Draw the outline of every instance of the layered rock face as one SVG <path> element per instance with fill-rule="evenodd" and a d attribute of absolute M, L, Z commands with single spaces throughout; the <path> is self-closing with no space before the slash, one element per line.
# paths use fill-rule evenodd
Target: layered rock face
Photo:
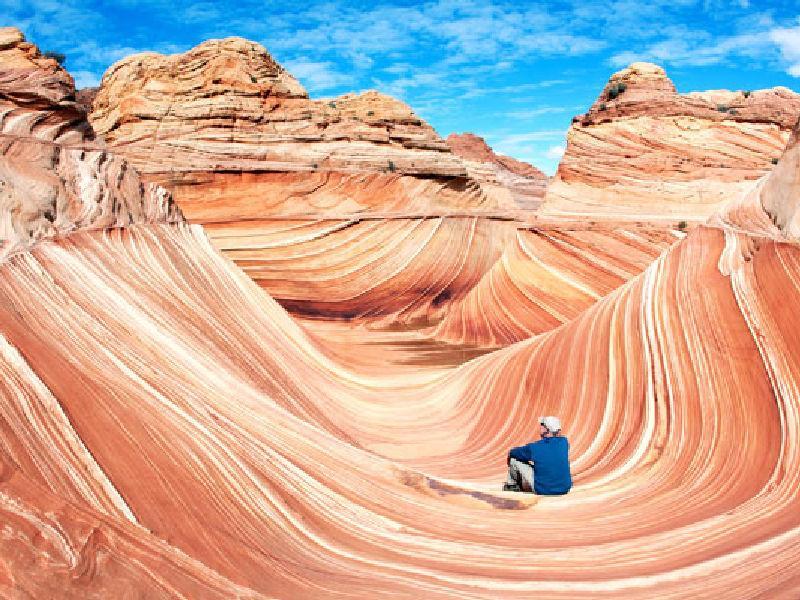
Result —
<path fill-rule="evenodd" d="M 419 211 L 420 205 L 426 210 L 497 207 L 467 175 L 463 162 L 451 153 L 446 143 L 404 103 L 374 91 L 327 100 L 311 100 L 301 85 L 258 44 L 238 38 L 209 41 L 183 54 L 168 56 L 149 53 L 128 57 L 109 68 L 94 100 L 91 121 L 96 131 L 151 179 L 169 187 L 189 218 L 202 221 L 208 218 L 208 203 L 237 204 L 244 198 L 261 216 L 317 213 L 329 210 L 340 214 L 366 210 Z M 363 193 L 365 176 L 371 176 L 382 190 L 379 195 Z M 457 187 L 459 194 L 448 193 Z"/>
<path fill-rule="evenodd" d="M 798 597 L 800 550 L 800 316 L 800 135 L 799 129 L 772 175 L 684 237 L 652 228 L 539 225 L 519 230 L 514 222 L 483 217 L 270 220 L 267 226 L 240 221 L 209 228 L 253 277 L 219 254 L 199 225 L 132 219 L 136 226 L 96 229 L 99 219 L 39 237 L 0 264 L 0 596 L 41 598 L 366 598 L 381 594 L 395 598 L 650 598 Z M 414 364 L 390 373 L 351 369 L 340 353 L 295 321 L 263 288 L 279 290 L 300 312 L 357 310 L 425 316 L 454 309 L 442 336 L 472 335 L 479 343 L 518 342 L 462 364 L 423 371 Z M 43 104 L 33 115 L 15 106 L 7 138 L 60 150 L 49 161 L 34 155 L 35 183 L 14 187 L 26 204 L 0 204 L 0 219 L 15 224 L 23 211 L 37 216 L 54 189 L 86 199 L 135 208 L 146 197 L 125 163 L 87 145 L 85 123 L 75 122 L 76 144 L 30 134 L 38 122 L 74 108 L 67 97 L 53 105 L 27 90 L 16 95 Z M 570 442 L 574 489 L 566 496 L 549 498 L 500 491 L 508 448 L 529 441 L 539 414 L 559 414 Z M 529 313 L 559 317 L 538 336 Z M 58 171 L 71 150 L 76 176 Z M 14 178 L 23 165 L 8 161 Z M 101 152 L 94 169 L 86 160 Z"/>
<path fill-rule="evenodd" d="M 93 135 L 85 114 L 76 104 L 73 80 L 54 60 L 42 57 L 36 47 L 25 41 L 18 29 L 0 29 L 0 257 L 44 237 L 68 233 L 77 229 L 118 227 L 141 222 L 177 221 L 182 218 L 167 191 L 153 184 L 144 184 L 124 160 L 110 155 L 99 145 L 92 142 Z"/>
<path fill-rule="evenodd" d="M 514 208 L 534 210 L 541 204 L 549 179 L 546 175 L 534 166 L 507 156 L 495 154 L 482 137 L 469 133 L 463 134 L 450 134 L 446 140 L 453 153 L 464 159 L 469 175 L 480 182 L 489 195 L 498 195 L 498 204 Z"/>
<path fill-rule="evenodd" d="M 602 93 L 586 114 L 576 117 L 567 135 L 567 149 L 548 191 L 543 211 L 550 214 L 581 215 L 636 215 L 642 218 L 706 218 L 724 202 L 743 194 L 759 178 L 770 171 L 788 141 L 790 131 L 800 115 L 800 96 L 784 87 L 748 92 L 715 91 L 678 94 L 662 68 L 648 63 L 635 63 L 612 76 Z"/>
<path fill-rule="evenodd" d="M 783 188 L 800 166 L 788 153 L 786 166 L 746 204 L 716 226 L 697 228 L 638 275 L 565 325 L 435 376 L 369 377 L 355 375 L 327 356 L 282 309 L 210 245 L 198 226 L 160 225 L 74 234 L 39 244 L 0 266 L 0 509 L 7 541 L 0 549 L 0 590 L 7 595 L 81 597 L 118 595 L 220 597 L 364 598 L 378 588 L 400 598 L 463 597 L 575 598 L 725 597 L 731 589 L 750 597 L 794 597 L 800 592 L 794 568 L 800 558 L 800 426 L 797 421 L 800 350 L 795 307 L 800 300 L 800 248 L 792 230 L 797 192 Z M 528 441 L 536 414 L 560 414 L 570 440 L 575 487 L 568 496 L 553 498 L 498 492 L 508 446 Z"/>

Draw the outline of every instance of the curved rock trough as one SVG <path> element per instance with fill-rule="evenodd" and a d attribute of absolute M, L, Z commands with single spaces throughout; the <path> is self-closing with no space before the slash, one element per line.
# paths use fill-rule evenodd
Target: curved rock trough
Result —
<path fill-rule="evenodd" d="M 4 247 L 0 272 L 0 591 L 3 597 L 292 598 L 791 598 L 800 595 L 800 399 L 800 210 L 800 144 L 795 133 L 777 167 L 741 197 L 732 197 L 706 223 L 690 230 L 629 220 L 583 223 L 471 213 L 291 219 L 270 214 L 254 221 L 225 216 L 205 225 L 186 223 L 166 189 L 142 181 L 130 163 L 136 152 L 118 158 L 92 132 L 68 90 L 72 80 L 13 31 L 0 30 L 0 149 L 0 231 Z M 507 448 L 529 440 L 538 414 L 560 414 L 571 442 L 575 488 L 558 498 L 500 492 Z M 10 93 L 26 83 L 36 91 L 50 75 L 68 87 L 61 97 Z M 255 83 L 286 87 L 285 96 L 303 94 L 275 67 Z"/>

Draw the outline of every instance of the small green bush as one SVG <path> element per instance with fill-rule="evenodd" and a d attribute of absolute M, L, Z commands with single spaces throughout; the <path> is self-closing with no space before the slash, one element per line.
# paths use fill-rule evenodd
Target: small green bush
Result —
<path fill-rule="evenodd" d="M 332 102 L 328 102 L 328 106 L 331 108 L 336 108 L 336 102 L 330 101 Z"/>
<path fill-rule="evenodd" d="M 375 112 L 371 110 L 367 112 L 367 116 L 374 116 L 375 114 Z"/>
<path fill-rule="evenodd" d="M 718 104 L 716 107 L 717 111 L 721 112 L 726 113 L 730 110 L 729 106 L 724 104 Z"/>
<path fill-rule="evenodd" d="M 617 83 L 610 86 L 607 94 L 609 99 L 613 100 L 626 91 L 627 87 L 626 83 Z"/>
<path fill-rule="evenodd" d="M 599 111 L 603 111 L 607 110 L 607 106 L 606 103 L 601 103 L 598 108 Z"/>
<path fill-rule="evenodd" d="M 688 225 L 686 221 L 685 220 L 681 220 L 677 225 L 677 228 L 682 231 L 686 229 Z"/>
<path fill-rule="evenodd" d="M 59 64 L 63 65 L 66 60 L 66 55 L 63 53 L 55 51 L 45 51 L 42 55 L 46 58 L 50 58 L 56 60 Z"/>
<path fill-rule="evenodd" d="M 751 90 L 746 90 L 742 92 L 745 99 L 751 96 L 752 92 Z"/>
<path fill-rule="evenodd" d="M 773 165 L 777 165 L 779 161 L 779 158 L 773 158 L 772 157 L 771 162 Z"/>
<path fill-rule="evenodd" d="M 393 173 L 396 171 L 396 167 L 393 161 L 391 160 L 389 160 L 387 169 L 388 171 Z"/>

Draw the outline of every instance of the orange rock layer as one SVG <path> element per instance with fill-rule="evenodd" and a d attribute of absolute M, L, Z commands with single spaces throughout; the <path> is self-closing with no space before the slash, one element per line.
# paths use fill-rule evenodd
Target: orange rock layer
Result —
<path fill-rule="evenodd" d="M 302 86 L 269 55 L 261 45 L 238 38 L 208 41 L 183 54 L 169 56 L 147 53 L 131 56 L 113 65 L 105 74 L 92 106 L 91 123 L 116 151 L 125 155 L 150 181 L 157 181 L 190 203 L 201 202 L 210 195 L 223 202 L 238 203 L 251 177 L 266 186 L 270 202 L 260 205 L 258 185 L 250 196 L 262 215 L 313 212 L 311 205 L 323 195 L 325 204 L 343 213 L 366 209 L 391 210 L 407 201 L 407 189 L 414 188 L 414 202 L 436 209 L 461 208 L 465 203 L 477 208 L 497 209 L 503 198 L 486 197 L 467 172 L 464 164 L 428 124 L 417 116 L 402 102 L 374 91 L 327 100 L 311 100 Z M 359 178 L 369 174 L 386 192 L 374 196 Z M 454 197 L 445 190 L 455 187 L 472 188 L 472 193 L 460 196 L 453 206 L 448 203 Z M 297 181 L 278 198 L 285 178 Z"/>
<path fill-rule="evenodd" d="M 501 196 L 498 205 L 531 210 L 538 208 L 544 196 L 549 179 L 546 175 L 534 166 L 510 157 L 496 154 L 488 145 L 483 138 L 470 133 L 449 135 L 446 141 L 454 153 L 465 161 L 469 175 L 480 183 L 489 195 Z"/>
<path fill-rule="evenodd" d="M 722 204 L 746 192 L 753 182 L 770 171 L 786 145 L 791 129 L 800 115 L 800 95 L 785 88 L 741 92 L 715 91 L 678 94 L 662 68 L 646 63 L 636 63 L 614 75 L 587 114 L 576 117 L 567 135 L 567 149 L 548 191 L 542 210 L 547 213 L 567 215 L 594 214 L 638 216 L 642 218 L 706 218 Z"/>
<path fill-rule="evenodd" d="M 407 376 L 401 381 L 353 375 L 325 357 L 269 296 L 217 254 L 198 229 L 152 224 L 104 234 L 78 233 L 12 257 L 0 270 L 2 429 L 3 484 L 0 505 L 14 551 L 2 556 L 7 589 L 35 594 L 59 587 L 64 598 L 115 593 L 121 585 L 142 595 L 162 581 L 158 595 L 214 595 L 220 588 L 255 597 L 363 597 L 378 588 L 411 599 L 423 588 L 430 597 L 501 597 L 513 592 L 521 597 L 718 597 L 733 589 L 751 596 L 798 593 L 793 568 L 800 556 L 800 449 L 795 388 L 800 372 L 800 344 L 794 332 L 800 255 L 795 244 L 707 228 L 697 229 L 640 275 L 561 328 L 478 359 L 436 378 Z M 527 440 L 536 414 L 557 412 L 569 426 L 576 488 L 565 498 L 534 498 L 496 492 L 508 446 Z M 151 560 L 158 579 L 137 574 Z M 142 557 L 133 570 L 124 568 L 129 553 Z M 728 261 L 755 242 L 745 261 Z"/>

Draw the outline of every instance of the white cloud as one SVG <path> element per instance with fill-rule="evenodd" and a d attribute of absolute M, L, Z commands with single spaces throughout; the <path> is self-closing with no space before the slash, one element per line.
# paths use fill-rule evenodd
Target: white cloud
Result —
<path fill-rule="evenodd" d="M 319 91 L 346 85 L 352 85 L 353 79 L 350 75 L 339 72 L 334 63 L 327 61 L 313 61 L 305 59 L 297 59 L 299 60 L 287 61 L 285 65 L 288 70 L 310 90 Z"/>
<path fill-rule="evenodd" d="M 548 158 L 557 160 L 561 158 L 565 152 L 566 146 L 565 144 L 560 144 L 551 146 L 545 151 L 545 156 Z"/>
<path fill-rule="evenodd" d="M 95 87 L 99 86 L 101 77 L 97 73 L 90 71 L 81 70 L 77 71 L 69 71 L 75 82 L 76 89 L 80 89 L 88 87 Z"/>
<path fill-rule="evenodd" d="M 549 114 L 557 114 L 564 113 L 572 109 L 565 106 L 544 106 L 535 108 L 511 111 L 506 113 L 507 117 L 515 119 L 530 119 Z"/>
<path fill-rule="evenodd" d="M 800 77 L 800 26 L 789 28 L 774 28 L 769 33 L 769 39 L 779 48 L 781 56 L 788 65 L 786 68 L 787 73 L 795 77 Z"/>

